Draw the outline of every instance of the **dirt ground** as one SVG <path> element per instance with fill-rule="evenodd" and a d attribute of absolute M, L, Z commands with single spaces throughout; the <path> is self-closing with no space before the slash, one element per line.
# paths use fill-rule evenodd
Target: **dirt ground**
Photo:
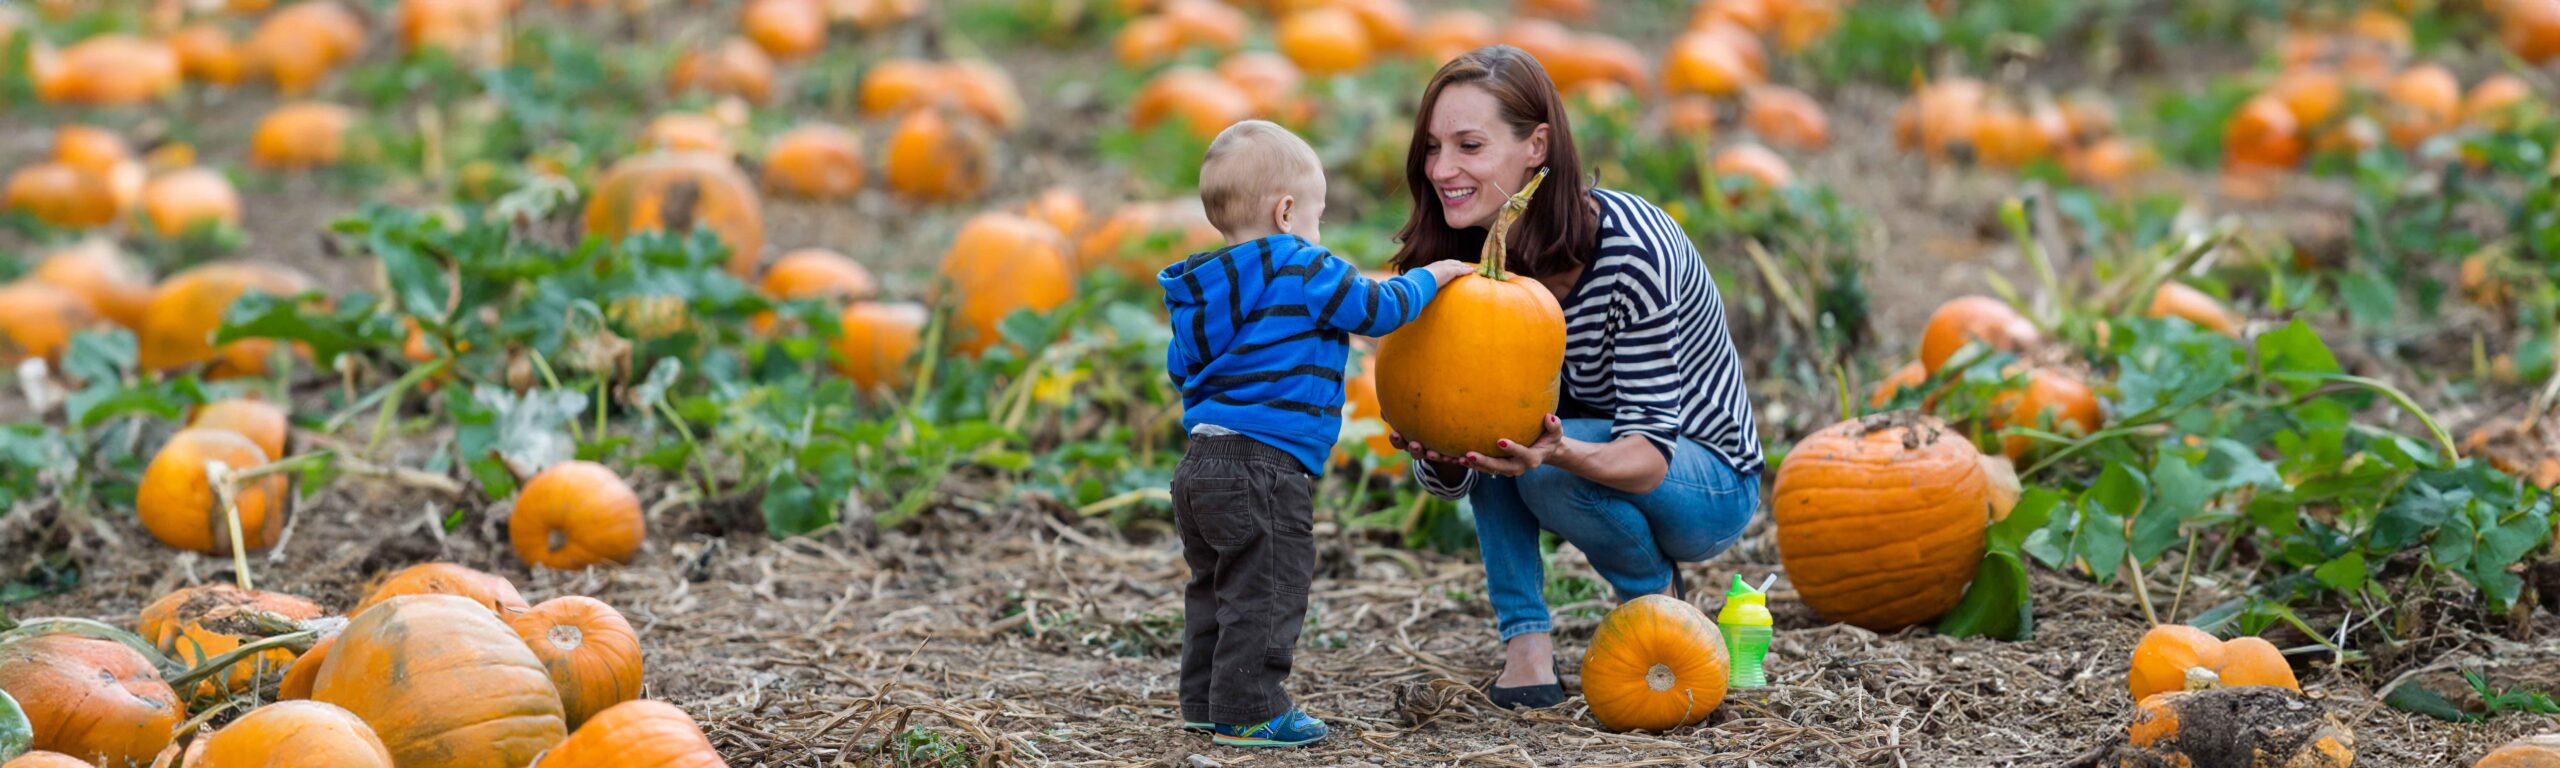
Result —
<path fill-rule="evenodd" d="M 348 607 L 369 575 L 426 560 L 450 560 L 510 577 L 531 600 L 584 593 L 618 606 L 643 633 L 650 695 L 692 711 L 733 766 L 813 766 L 888 764 L 1566 766 L 2033 766 L 2063 763 L 2121 732 L 2130 715 L 2123 682 L 2130 648 L 2145 627 L 2130 591 L 2038 571 L 2038 632 L 2027 643 L 1945 639 L 1919 629 L 1887 636 L 1817 621 L 1779 581 L 1771 687 L 1735 692 L 1705 724 L 1659 735 L 1599 731 L 1579 701 L 1525 715 L 1492 708 L 1480 692 L 1500 661 L 1473 554 L 1398 553 L 1328 544 L 1290 690 L 1336 730 L 1318 747 L 1269 754 L 1222 749 L 1175 728 L 1174 670 L 1184 566 L 1171 539 L 1134 539 L 1050 508 L 988 507 L 961 495 L 914 530 L 877 532 L 860 525 L 787 542 L 722 529 L 717 511 L 656 511 L 647 552 L 631 567 L 572 576 L 530 572 L 504 549 L 502 505 L 447 535 L 438 523 L 456 501 L 349 478 L 303 502 L 288 542 L 252 563 L 258 583 Z M 1885 355 L 1903 354 L 1928 311 L 1948 296 L 1981 289 L 1985 271 L 2019 272 L 2016 256 L 1977 225 L 2015 182 L 1987 175 L 1930 173 L 1892 150 L 1884 116 L 1898 97 L 1880 89 L 1852 89 L 1831 99 L 1837 147 L 1803 159 L 1800 171 L 1876 217 L 1874 317 Z M 2553 718 L 2511 714 L 2482 725 L 2444 724 L 2383 707 L 2371 693 L 2386 683 L 2314 663 L 2304 687 L 2355 730 L 2364 766 L 2464 765 L 2508 738 L 2555 728 Z M 873 262 L 894 291 L 937 254 L 964 211 L 923 212 L 871 192 L 845 206 L 774 202 L 767 217 L 775 249 L 826 244 Z M 88 551 L 79 588 L 12 608 L 17 616 L 75 615 L 128 624 L 144 602 L 181 585 L 229 578 L 229 561 L 168 554 L 129 519 L 116 520 L 123 542 Z M 366 264 L 327 257 L 313 234 L 354 205 L 350 193 L 304 180 L 250 193 L 247 257 L 285 261 L 337 286 L 371 282 Z M 2560 622 L 2546 615 L 2529 645 L 2466 633 L 2417 679 L 2451 693 L 2455 663 L 2505 680 L 2560 680 Z M 187 116 L 204 158 L 237 167 L 249 127 L 273 97 L 245 92 Z M 1005 205 L 1053 182 L 1109 191 L 1121 180 L 1052 155 L 1015 153 L 1018 173 L 985 206 Z M 1774 539 L 1764 518 L 1735 550 L 1688 571 L 1691 585 L 1721 585 L 1735 572 L 1755 581 L 1778 568 Z M 1557 606 L 1568 689 L 1602 605 Z M 0 168 L 14 168 L 45 152 L 49 126 L 14 119 L 0 126 Z M 1036 125 L 1014 146 L 1085 147 L 1093 125 Z M 23 542 L 31 516 L 0 517 L 0 542 Z M 2181 599 L 2186 616 L 2224 596 L 2203 583 Z M 427 434 L 394 459 L 414 466 L 436 442 Z M 2176 584 L 2175 555 L 2156 570 L 2153 585 Z M 642 483 L 647 502 L 672 489 Z M 1568 550 L 1561 566 L 1588 572 Z"/>

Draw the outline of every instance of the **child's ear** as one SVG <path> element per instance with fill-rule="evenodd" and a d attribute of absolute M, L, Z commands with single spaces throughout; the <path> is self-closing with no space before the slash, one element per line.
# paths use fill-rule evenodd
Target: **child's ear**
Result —
<path fill-rule="evenodd" d="M 1293 232 L 1294 224 L 1293 217 L 1296 200 L 1294 195 L 1283 195 L 1276 204 L 1274 212 L 1275 220 L 1275 225 L 1278 231 L 1284 234 Z"/>

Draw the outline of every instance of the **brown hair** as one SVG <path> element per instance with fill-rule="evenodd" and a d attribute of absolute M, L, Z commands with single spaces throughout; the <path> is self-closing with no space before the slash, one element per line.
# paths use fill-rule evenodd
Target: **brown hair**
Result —
<path fill-rule="evenodd" d="M 1492 94 L 1515 138 L 1525 139 L 1542 123 L 1550 127 L 1547 157 L 1548 178 L 1507 238 L 1509 270 L 1534 278 L 1560 273 L 1578 266 L 1597 238 L 1598 215 L 1588 202 L 1585 178 L 1560 94 L 1542 65 L 1525 51 L 1509 45 L 1493 45 L 1469 52 L 1444 64 L 1433 77 L 1420 102 L 1406 164 L 1406 182 L 1415 204 L 1397 238 L 1402 245 L 1392 264 L 1397 272 L 1420 267 L 1442 259 L 1477 260 L 1489 231 L 1481 228 L 1457 229 L 1447 225 L 1437 192 L 1427 175 L 1431 116 L 1442 93 L 1453 85 L 1475 85 Z"/>
<path fill-rule="evenodd" d="M 1273 206 L 1284 195 L 1299 195 L 1302 201 L 1324 196 L 1324 172 L 1316 151 L 1299 136 L 1276 124 L 1261 120 L 1246 120 L 1229 126 L 1216 137 L 1206 151 L 1200 174 L 1200 193 L 1205 210 L 1213 225 L 1231 240 L 1239 233 L 1268 225 Z"/>

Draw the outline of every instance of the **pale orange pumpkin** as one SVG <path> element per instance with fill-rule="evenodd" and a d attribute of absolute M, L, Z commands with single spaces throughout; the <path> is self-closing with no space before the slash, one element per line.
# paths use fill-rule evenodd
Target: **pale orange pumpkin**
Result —
<path fill-rule="evenodd" d="M 119 249 L 111 239 L 93 236 L 48 253 L 26 277 L 32 281 L 57 287 L 81 297 L 109 319 L 128 328 L 139 328 L 153 293 L 153 287 L 149 274 Z"/>
<path fill-rule="evenodd" d="M 536 763 L 532 768 L 728 768 L 690 716 L 674 706 L 654 700 L 634 700 L 606 709 L 583 725 L 563 743 Z"/>
<path fill-rule="evenodd" d="M 73 634 L 43 634 L 0 640 L 0 690 L 16 701 L 33 729 L 32 749 L 64 754 L 90 763 L 122 766 L 146 763 L 167 746 L 187 712 L 147 658 L 121 642 Z"/>
<path fill-rule="evenodd" d="M 749 0 L 741 7 L 739 24 L 742 33 L 777 61 L 789 62 L 808 58 L 823 49 L 827 40 L 826 17 L 819 0 Z"/>
<path fill-rule="evenodd" d="M 1880 632 L 1940 618 L 1960 601 L 1986 549 L 1986 532 L 1992 512 L 1991 488 L 1980 454 L 1971 443 L 1936 419 L 1907 410 L 1839 422 L 1799 441 L 1782 462 L 1773 485 L 1772 510 L 1781 558 L 1788 577 L 1806 604 L 1824 617 Z"/>
<path fill-rule="evenodd" d="M 1063 235 L 1045 223 L 1015 214 L 995 212 L 976 215 L 965 223 L 939 265 L 934 300 L 955 306 L 950 328 L 952 347 L 972 357 L 1002 341 L 1000 322 L 1015 311 L 1043 312 L 1065 304 L 1075 293 L 1076 277 Z"/>
<path fill-rule="evenodd" d="M 1021 211 L 1024 215 L 1049 223 L 1060 232 L 1072 237 L 1080 236 L 1084 232 L 1089 210 L 1083 196 L 1072 187 L 1066 186 L 1051 187 L 1026 203 Z"/>
<path fill-rule="evenodd" d="M 107 178 L 64 162 L 47 162 L 21 168 L 9 177 L 4 192 L 0 192 L 0 204 L 11 210 L 22 211 L 47 224 L 72 229 L 87 229 L 105 226 L 115 221 L 120 209 Z"/>
<path fill-rule="evenodd" d="M 1165 120 L 1180 120 L 1190 134 L 1204 141 L 1212 139 L 1233 124 L 1252 117 L 1257 109 L 1253 96 L 1234 82 L 1204 69 L 1185 66 L 1168 69 L 1150 79 L 1132 100 L 1131 125 L 1140 130 L 1148 130 Z"/>
<path fill-rule="evenodd" d="M 1728 689 L 1729 657 L 1719 630 L 1698 608 L 1677 598 L 1657 594 L 1641 596 L 1612 610 L 1596 629 L 1581 666 L 1582 692 L 1594 717 L 1610 729 L 1664 731 L 1702 721 L 1719 706 Z"/>
<path fill-rule="evenodd" d="M 847 197 L 861 189 L 865 175 L 859 137 L 849 130 L 828 124 L 806 124 L 789 131 L 776 139 L 766 158 L 764 179 L 767 186 L 780 192 L 800 197 L 823 200 Z"/>
<path fill-rule="evenodd" d="M 261 22 L 243 48 L 248 51 L 253 69 L 266 75 L 286 96 L 299 96 L 312 90 L 330 71 L 360 53 L 366 38 L 362 20 L 336 0 L 305 0 L 272 13 Z"/>
<path fill-rule="evenodd" d="M 1167 265 L 1190 254 L 1222 247 L 1224 239 L 1210 220 L 1197 197 L 1190 197 L 1158 201 L 1129 203 L 1080 238 L 1076 253 L 1080 268 L 1088 272 L 1104 269 L 1117 270 L 1126 280 L 1143 283 L 1152 280 L 1155 274 Z"/>
<path fill-rule="evenodd" d="M 49 104 L 96 106 L 129 106 L 144 103 L 174 92 L 182 82 L 182 68 L 176 51 L 165 42 L 117 33 L 93 36 L 65 48 L 51 56 L 36 55 L 33 70 L 38 98 Z"/>
<path fill-rule="evenodd" d="M 572 460 L 546 468 L 522 487 L 508 522 L 511 546 L 519 557 L 531 565 L 561 570 L 579 570 L 594 566 L 627 564 L 637 555 L 645 539 L 645 521 L 636 495 L 614 471 L 593 462 Z"/>
<path fill-rule="evenodd" d="M 767 271 L 759 285 L 768 296 L 781 301 L 819 299 L 865 300 L 873 297 L 878 291 L 876 278 L 858 262 L 839 252 L 821 248 L 808 248 L 793 251 L 778 259 Z"/>
<path fill-rule="evenodd" d="M 1132 20 L 1114 37 L 1114 50 L 1117 59 L 1123 67 L 1133 70 L 1145 69 L 1172 59 L 1180 53 L 1184 43 L 1182 30 L 1170 19 L 1160 15 L 1147 15 Z"/>
<path fill-rule="evenodd" d="M 2560 768 L 2560 734 L 2545 734 L 2539 736 L 2525 737 L 2500 747 L 2481 758 L 2472 768 Z"/>
<path fill-rule="evenodd" d="M 0 364 L 12 365 L 31 357 L 57 362 L 73 336 L 80 331 L 100 324 L 100 317 L 96 310 L 78 294 L 49 284 L 23 280 L 0 286 Z"/>
<path fill-rule="evenodd" d="M 1492 18 L 1475 10 L 1458 9 L 1438 12 L 1425 20 L 1412 38 L 1409 47 L 1429 64 L 1438 65 L 1467 52 L 1492 44 L 1498 38 L 1498 26 Z"/>
<path fill-rule="evenodd" d="M 2383 121 L 2387 135 L 2394 144 L 2404 149 L 2410 149 L 2429 138 L 2452 129 L 2460 119 L 2462 94 L 2458 80 L 2449 70 L 2434 64 L 2423 64 L 2406 70 L 2390 80 L 2383 93 Z"/>
<path fill-rule="evenodd" d="M 1933 374 L 1969 342 L 1979 342 L 1999 351 L 2025 352 L 2042 345 L 2042 335 L 2031 322 L 1998 299 L 1982 296 L 1965 296 L 1946 302 L 1933 312 L 1924 329 L 1918 360 Z"/>
<path fill-rule="evenodd" d="M 96 768 L 96 763 L 68 756 L 61 753 L 46 751 L 32 751 L 0 764 L 0 768 Z"/>
<path fill-rule="evenodd" d="M 220 86 L 236 85 L 245 79 L 249 70 L 249 57 L 246 51 L 228 32 L 218 25 L 200 22 L 187 26 L 170 36 L 168 43 L 179 58 L 182 75 L 189 79 Z"/>
<path fill-rule="evenodd" d="M 1565 340 L 1563 311 L 1550 291 L 1533 279 L 1507 272 L 1505 236 L 1545 179 L 1541 173 L 1504 204 L 1480 255 L 1478 271 L 1447 283 L 1418 317 L 1381 341 L 1376 360 L 1381 415 L 1398 433 L 1444 454 L 1508 455 L 1496 441 L 1535 439 L 1557 406 Z"/>
<path fill-rule="evenodd" d="M 1162 11 L 1163 17 L 1172 24 L 1184 45 L 1214 48 L 1223 52 L 1233 52 L 1243 45 L 1252 24 L 1243 12 L 1218 0 L 1167 0 Z"/>
<path fill-rule="evenodd" d="M 189 756 L 184 768 L 394 768 L 393 756 L 370 726 L 356 715 L 336 705 L 314 701 L 285 701 L 258 707 L 203 739 L 201 753 Z"/>
<path fill-rule="evenodd" d="M 254 291 L 279 298 L 298 295 L 312 288 L 310 278 L 284 267 L 261 262 L 214 262 L 194 267 L 173 275 L 157 286 L 144 311 L 142 327 L 138 330 L 139 362 L 143 368 L 164 371 L 201 363 L 210 363 L 210 374 L 216 377 L 259 376 L 266 374 L 275 343 L 269 339 L 243 339 L 216 347 L 211 340 L 230 307 L 245 294 Z"/>
<path fill-rule="evenodd" d="M 468 598 L 489 609 L 492 614 L 501 615 L 530 607 L 513 585 L 504 578 L 451 563 L 432 562 L 418 564 L 378 577 L 367 588 L 365 598 L 347 613 L 351 616 L 360 615 L 374 605 L 391 598 L 405 595 L 444 594 Z"/>
<path fill-rule="evenodd" d="M 994 139 L 987 129 L 975 119 L 943 109 L 927 108 L 909 111 L 896 126 L 885 149 L 885 176 L 890 189 L 902 195 L 929 202 L 954 202 L 977 197 L 992 182 L 995 170 Z"/>
<path fill-rule="evenodd" d="M 2475 84 L 2465 97 L 2460 110 L 2460 121 L 2464 124 L 2493 130 L 2513 127 L 2515 112 L 2534 103 L 2532 87 L 2516 75 L 2498 72 Z"/>
<path fill-rule="evenodd" d="M 190 427 L 175 434 L 161 448 L 144 471 L 135 506 L 145 528 L 167 546 L 213 555 L 232 554 L 231 523 L 206 475 L 207 463 L 217 460 L 236 472 L 258 467 L 272 459 L 251 440 L 228 430 Z M 273 474 L 242 485 L 234 499 L 240 526 L 240 542 L 247 551 L 263 551 L 279 540 L 290 506 L 287 477 Z"/>
<path fill-rule="evenodd" d="M 834 349 L 837 354 L 836 370 L 854 382 L 858 389 L 868 392 L 885 387 L 902 387 L 911 379 L 906 365 L 921 345 L 921 334 L 929 319 L 929 311 L 920 304 L 856 302 L 847 306 L 838 319 L 842 334 L 835 342 Z"/>
<path fill-rule="evenodd" d="M 142 190 L 143 208 L 155 232 L 164 238 L 176 238 L 199 226 L 239 227 L 241 219 L 241 203 L 239 195 L 229 180 L 218 172 L 203 168 L 189 168 L 153 178 Z"/>
<path fill-rule="evenodd" d="M 2129 693 L 2137 703 L 2157 694 L 2188 689 L 2190 674 L 2208 674 L 2221 686 L 2269 685 L 2299 691 L 2300 684 L 2282 653 L 2265 639 L 2250 636 L 2224 641 L 2191 626 L 2169 624 L 2153 626 L 2135 646 L 2128 675 Z"/>
<path fill-rule="evenodd" d="M 576 729 L 600 712 L 640 695 L 644 674 L 641 646 L 635 630 L 619 612 L 603 602 L 583 596 L 563 596 L 505 616 L 508 625 L 537 657 L 558 690 L 568 727 Z"/>
<path fill-rule="evenodd" d="M 735 96 L 756 103 L 769 102 L 773 94 L 774 62 L 760 47 L 747 39 L 731 37 L 708 49 L 688 49 L 668 68 L 670 90 L 681 93 L 698 89 L 710 93 Z"/>
<path fill-rule="evenodd" d="M 2208 330 L 2237 338 L 2243 321 L 2219 301 L 2199 290 L 2181 283 L 2172 281 L 2160 284 L 2146 310 L 2146 315 L 2153 318 L 2180 317 Z"/>
<path fill-rule="evenodd" d="M 1760 189 L 1769 190 L 1781 189 L 1793 183 L 1793 172 L 1783 159 L 1767 148 L 1756 144 L 1736 144 L 1718 152 L 1711 164 L 1711 168 L 1718 178 L 1738 178 L 1747 180 Z"/>
<path fill-rule="evenodd" d="M 534 653 L 497 616 L 469 599 L 450 595 L 407 595 L 383 600 L 354 617 L 331 648 L 313 686 L 312 700 L 343 706 L 373 728 L 399 765 L 431 765 L 458 768 L 512 768 L 525 765 L 567 736 L 559 694 Z"/>
<path fill-rule="evenodd" d="M 726 157 L 734 153 L 728 137 L 728 126 L 714 116 L 696 112 L 672 112 L 654 117 L 643 130 L 640 142 L 644 149 L 709 153 Z"/>
<path fill-rule="evenodd" d="M 508 11 L 505 0 L 402 0 L 396 11 L 395 23 L 404 49 L 412 54 L 429 49 L 441 50 L 464 62 L 485 65 L 499 64 L 504 52 L 504 27 Z"/>
<path fill-rule="evenodd" d="M 760 260 L 764 236 L 762 208 L 751 181 L 727 158 L 709 153 L 659 151 L 624 158 L 607 170 L 583 209 L 586 233 L 615 241 L 640 232 L 671 231 L 684 235 L 698 228 L 710 230 L 729 250 L 725 268 L 734 275 L 750 275 Z"/>
<path fill-rule="evenodd" d="M 2103 414 L 2098 400 L 2089 386 L 2073 374 L 2057 369 L 2039 367 L 2027 370 L 2024 385 L 2003 392 L 1994 399 L 1987 419 L 1989 427 L 1995 431 L 2011 426 L 2059 432 L 2067 436 L 2087 435 L 2103 427 Z M 2002 438 L 2002 454 L 2014 461 L 2024 459 L 2038 443 L 2025 435 L 2011 435 Z"/>
<path fill-rule="evenodd" d="M 356 122 L 356 113 L 342 106 L 319 102 L 298 102 L 279 106 L 262 119 L 253 134 L 249 159 L 251 166 L 270 169 L 298 169 L 335 165 L 345 157 L 347 135 Z"/>
<path fill-rule="evenodd" d="M 1828 146 L 1830 139 L 1827 119 L 1821 107 L 1803 92 L 1782 86 L 1764 86 L 1749 90 L 1744 119 L 1747 126 L 1766 141 L 1799 149 L 1814 150 Z"/>

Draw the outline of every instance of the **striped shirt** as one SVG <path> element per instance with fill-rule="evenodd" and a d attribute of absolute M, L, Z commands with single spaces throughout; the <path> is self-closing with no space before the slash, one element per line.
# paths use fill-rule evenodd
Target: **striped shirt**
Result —
<path fill-rule="evenodd" d="M 1560 417 L 1613 419 L 1612 438 L 1641 435 L 1670 459 L 1685 437 L 1705 447 L 1740 474 L 1761 472 L 1764 463 L 1740 358 L 1729 335 L 1717 287 L 1701 257 L 1683 231 L 1660 208 L 1632 194 L 1596 188 L 1590 193 L 1600 212 L 1597 247 L 1571 292 L 1561 300 L 1567 331 Z M 1472 489 L 1482 474 L 1471 470 L 1457 483 L 1443 483 L 1418 460 L 1413 473 L 1427 491 L 1447 499 L 1462 496 Z"/>

